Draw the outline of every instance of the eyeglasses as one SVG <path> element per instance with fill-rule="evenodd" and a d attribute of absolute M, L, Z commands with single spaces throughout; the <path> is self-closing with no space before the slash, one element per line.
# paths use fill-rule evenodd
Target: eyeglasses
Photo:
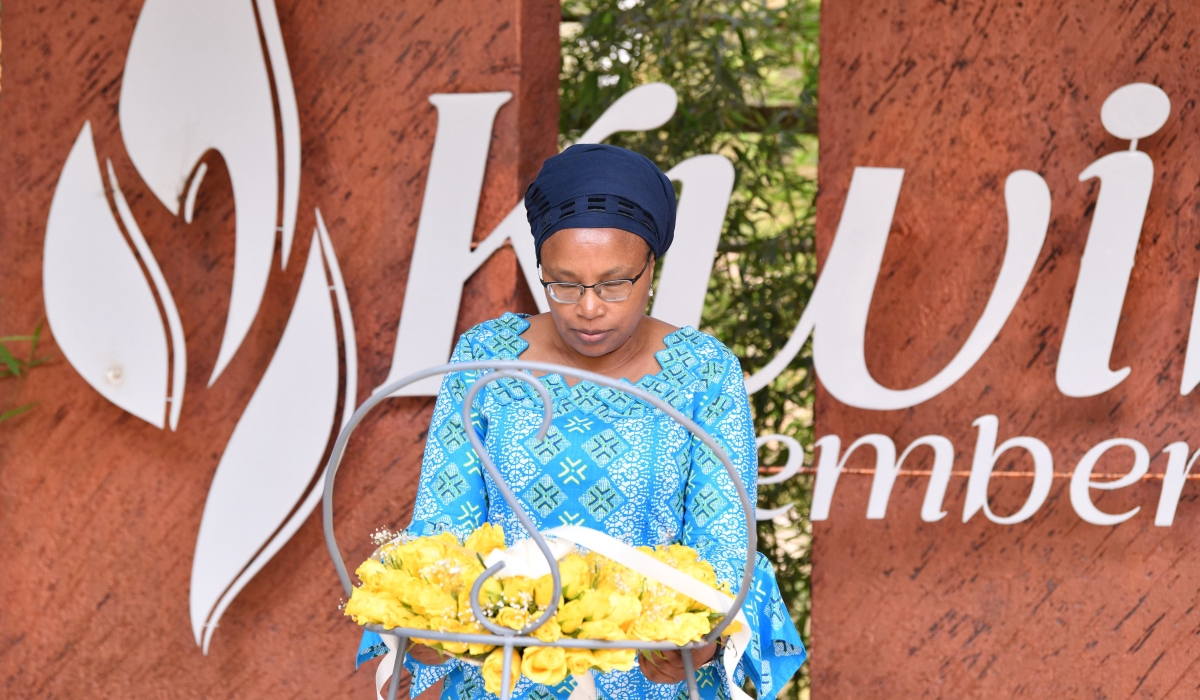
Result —
<path fill-rule="evenodd" d="M 588 289 L 592 289 L 600 300 L 606 302 L 619 302 L 628 299 L 632 293 L 634 284 L 644 275 L 648 267 L 652 253 L 648 253 L 646 260 L 640 272 L 634 278 L 609 280 L 590 285 L 585 285 L 573 283 L 540 281 L 554 301 L 564 304 L 572 304 L 580 302 Z"/>

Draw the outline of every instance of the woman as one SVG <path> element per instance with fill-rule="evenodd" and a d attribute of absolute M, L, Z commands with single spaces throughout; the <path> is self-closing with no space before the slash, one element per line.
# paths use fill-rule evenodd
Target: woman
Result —
<path fill-rule="evenodd" d="M 548 160 L 524 196 L 550 312 L 532 317 L 509 314 L 466 331 L 453 352 L 452 362 L 496 359 L 550 362 L 627 380 L 659 396 L 695 420 L 725 448 L 753 498 L 756 490 L 757 455 L 752 420 L 739 362 L 722 343 L 690 327 L 680 329 L 644 315 L 652 290 L 653 266 L 673 242 L 676 203 L 673 185 L 651 161 L 630 151 L 606 145 L 577 145 Z M 710 450 L 665 414 L 622 393 L 555 374 L 539 378 L 555 399 L 553 425 L 544 443 L 533 438 L 542 420 L 541 400 L 533 390 L 512 379 L 488 385 L 476 398 L 474 429 L 539 530 L 573 523 L 600 530 L 634 545 L 688 544 L 714 565 L 719 579 L 737 590 L 745 560 L 745 521 L 733 483 Z M 502 525 L 509 540 L 526 536 L 517 519 L 481 468 L 461 424 L 464 391 L 480 374 L 470 371 L 446 375 L 433 413 L 410 532 L 421 536 L 448 530 L 461 537 L 484 522 Z M 758 554 L 754 589 L 744 607 L 754 635 L 733 683 L 751 678 L 761 698 L 772 698 L 804 660 L 805 650 L 781 600 L 771 565 Z M 685 679 L 679 652 L 640 657 L 638 668 L 595 676 L 599 698 L 676 698 Z M 486 697 L 478 668 L 439 656 L 433 649 L 417 645 L 408 654 L 414 695 L 444 678 L 443 699 Z M 726 681 L 715 643 L 695 653 L 704 698 L 725 697 Z M 513 698 L 568 698 L 575 682 L 548 689 L 521 678 Z M 359 662 L 386 651 L 375 634 L 365 634 Z"/>

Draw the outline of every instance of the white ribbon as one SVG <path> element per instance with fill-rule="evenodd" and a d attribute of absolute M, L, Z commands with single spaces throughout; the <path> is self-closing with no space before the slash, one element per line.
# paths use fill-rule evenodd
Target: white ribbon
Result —
<path fill-rule="evenodd" d="M 594 677 L 590 671 L 580 675 L 572 674 L 572 678 L 577 683 L 567 700 L 595 700 L 597 693 Z"/>
<path fill-rule="evenodd" d="M 485 566 L 489 567 L 501 561 L 506 565 L 494 576 L 501 579 L 514 576 L 526 576 L 534 579 L 550 574 L 550 569 L 545 557 L 532 538 L 527 538 L 506 549 L 494 549 L 484 560 Z M 556 560 L 560 560 L 575 549 L 574 543 L 563 539 L 551 539 L 546 542 Z"/>
<path fill-rule="evenodd" d="M 399 640 L 398 636 L 386 634 L 380 635 L 389 651 L 380 662 L 376 670 L 375 678 L 376 686 L 377 700 L 385 700 L 381 692 L 383 688 L 390 680 L 395 663 L 396 652 L 398 648 Z"/>
<path fill-rule="evenodd" d="M 548 543 L 556 559 L 562 559 L 578 544 L 727 616 L 732 608 L 733 598 L 701 582 L 607 534 L 586 527 L 566 525 L 544 531 L 543 535 L 553 537 Z M 535 577 L 550 573 L 543 555 L 531 539 L 526 539 L 506 550 L 494 550 L 484 561 L 489 566 L 501 560 L 506 566 L 496 575 L 500 578 L 516 575 Z M 742 610 L 737 610 L 734 619 L 742 626 L 739 631 L 730 635 L 724 645 L 723 660 L 729 694 L 733 700 L 751 700 L 749 696 L 734 684 L 735 670 L 751 639 L 750 626 Z M 383 639 L 389 650 L 376 671 L 377 700 L 384 700 L 380 692 L 390 678 L 399 638 L 383 634 Z M 597 692 L 591 672 L 573 677 L 577 685 L 567 700 L 596 700 Z"/>

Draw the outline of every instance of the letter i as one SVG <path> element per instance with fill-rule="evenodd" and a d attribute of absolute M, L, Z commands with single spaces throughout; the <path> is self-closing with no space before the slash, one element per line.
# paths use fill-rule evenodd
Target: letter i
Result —
<path fill-rule="evenodd" d="M 1086 397 L 1100 394 L 1118 385 L 1131 371 L 1128 367 L 1114 371 L 1109 368 L 1110 357 L 1153 182 L 1154 168 L 1150 157 L 1137 149 L 1138 140 L 1154 134 L 1166 121 L 1170 112 L 1170 99 L 1159 87 L 1143 83 L 1133 83 L 1115 90 L 1104 102 L 1101 112 L 1102 125 L 1111 135 L 1131 141 L 1130 149 L 1109 154 L 1092 163 L 1079 176 L 1080 182 L 1099 177 L 1102 183 L 1081 263 L 1056 369 L 1056 384 L 1064 395 L 1075 397 Z"/>

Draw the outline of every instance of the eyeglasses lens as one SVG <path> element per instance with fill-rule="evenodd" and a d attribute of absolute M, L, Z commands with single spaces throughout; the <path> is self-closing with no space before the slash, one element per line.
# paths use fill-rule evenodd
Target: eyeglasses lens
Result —
<path fill-rule="evenodd" d="M 598 284 L 594 289 L 601 300 L 607 302 L 617 302 L 625 300 L 630 296 L 633 287 L 633 283 L 625 280 Z"/>
<path fill-rule="evenodd" d="M 627 280 L 620 280 L 611 282 L 601 283 L 592 287 L 601 300 L 607 302 L 618 302 L 626 300 L 632 292 L 633 283 Z M 552 299 L 558 303 L 571 304 L 580 302 L 585 294 L 586 288 L 580 285 L 561 283 L 550 283 L 546 285 Z"/>
<path fill-rule="evenodd" d="M 576 303 L 580 301 L 585 291 L 584 288 L 578 285 L 554 283 L 546 285 L 551 297 L 557 302 L 567 304 Z"/>

